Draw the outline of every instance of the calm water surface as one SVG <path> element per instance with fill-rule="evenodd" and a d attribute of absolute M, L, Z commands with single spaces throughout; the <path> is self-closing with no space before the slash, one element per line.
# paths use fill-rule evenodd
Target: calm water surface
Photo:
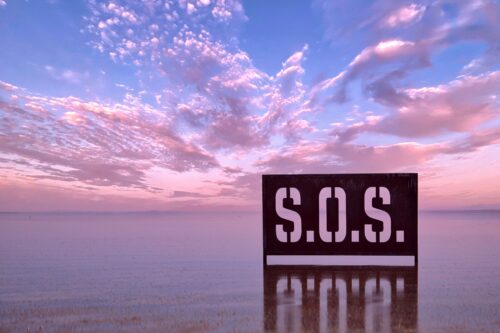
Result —
<path fill-rule="evenodd" d="M 482 212 L 478 213 L 421 213 L 419 220 L 419 243 L 420 253 L 418 270 L 398 268 L 342 269 L 262 269 L 261 214 L 222 213 L 184 214 L 0 214 L 0 332 L 55 331 L 107 332 L 116 331 L 214 332 L 309 331 L 364 332 L 414 331 L 425 332 L 500 332 L 500 212 Z"/>

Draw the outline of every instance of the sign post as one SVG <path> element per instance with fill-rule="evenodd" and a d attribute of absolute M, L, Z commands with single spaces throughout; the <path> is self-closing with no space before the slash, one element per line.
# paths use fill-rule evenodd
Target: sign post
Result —
<path fill-rule="evenodd" d="M 401 173 L 397 174 L 321 174 L 299 175 L 262 175 L 263 223 L 263 264 L 267 266 L 267 256 L 302 255 L 312 256 L 323 255 L 359 255 L 414 256 L 416 266 L 418 262 L 418 175 L 414 173 Z"/>

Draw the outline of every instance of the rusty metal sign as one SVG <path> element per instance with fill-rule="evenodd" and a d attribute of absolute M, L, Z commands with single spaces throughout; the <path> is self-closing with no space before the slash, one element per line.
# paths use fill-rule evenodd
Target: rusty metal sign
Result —
<path fill-rule="evenodd" d="M 264 265 L 267 265 L 267 255 L 369 255 L 414 256 L 416 265 L 418 258 L 417 222 L 418 218 L 418 175 L 413 173 L 396 174 L 321 174 L 299 175 L 262 175 L 263 223 L 263 245 Z"/>

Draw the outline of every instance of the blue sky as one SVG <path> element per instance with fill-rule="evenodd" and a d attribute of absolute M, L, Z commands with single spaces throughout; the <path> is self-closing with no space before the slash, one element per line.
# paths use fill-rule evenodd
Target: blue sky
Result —
<path fill-rule="evenodd" d="M 3 203 L 3 210 L 24 210 L 20 198 L 29 197 L 35 210 L 54 210 L 62 197 L 70 209 L 120 210 L 131 205 L 132 209 L 189 209 L 204 197 L 204 209 L 255 209 L 259 203 L 255 194 L 261 173 L 316 172 L 421 172 L 424 207 L 457 207 L 457 199 L 466 196 L 471 207 L 498 207 L 498 174 L 493 167 L 498 160 L 500 132 L 499 107 L 499 5 L 497 1 L 319 1 L 153 0 L 140 2 L 121 0 L 99 1 L 22 1 L 0 0 L 0 112 L 2 119 L 0 149 L 1 182 L 5 191 L 18 194 Z M 449 176 L 465 169 L 469 170 L 461 181 L 453 181 Z M 475 172 L 479 165 L 485 169 L 478 177 Z"/>

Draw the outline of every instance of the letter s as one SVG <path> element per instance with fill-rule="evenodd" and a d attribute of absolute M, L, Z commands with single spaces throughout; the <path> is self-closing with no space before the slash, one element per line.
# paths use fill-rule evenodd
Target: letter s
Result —
<path fill-rule="evenodd" d="M 287 188 L 283 187 L 277 190 L 275 198 L 276 214 L 281 218 L 293 222 L 294 226 L 293 230 L 290 234 L 290 242 L 295 242 L 299 241 L 302 232 L 301 219 L 300 215 L 296 212 L 292 210 L 288 209 L 283 206 L 283 202 L 286 197 L 287 199 Z M 300 193 L 297 188 L 289 187 L 289 193 L 294 205 L 301 205 L 301 200 Z M 287 233 L 285 232 L 282 224 L 276 224 L 276 233 L 277 239 L 281 242 L 287 242 Z"/>
<path fill-rule="evenodd" d="M 383 229 L 380 233 L 380 238 L 379 242 L 383 243 L 389 241 L 391 234 L 391 217 L 387 212 L 377 208 L 373 207 L 373 200 L 376 196 L 376 187 L 370 187 L 365 191 L 364 200 L 364 205 L 365 213 L 370 217 L 383 223 Z M 374 232 L 371 224 L 365 224 L 365 236 L 368 241 L 374 243 L 376 242 L 376 232 Z M 379 187 L 379 193 L 382 199 L 384 205 L 390 204 L 390 194 L 389 190 L 385 187 Z"/>

